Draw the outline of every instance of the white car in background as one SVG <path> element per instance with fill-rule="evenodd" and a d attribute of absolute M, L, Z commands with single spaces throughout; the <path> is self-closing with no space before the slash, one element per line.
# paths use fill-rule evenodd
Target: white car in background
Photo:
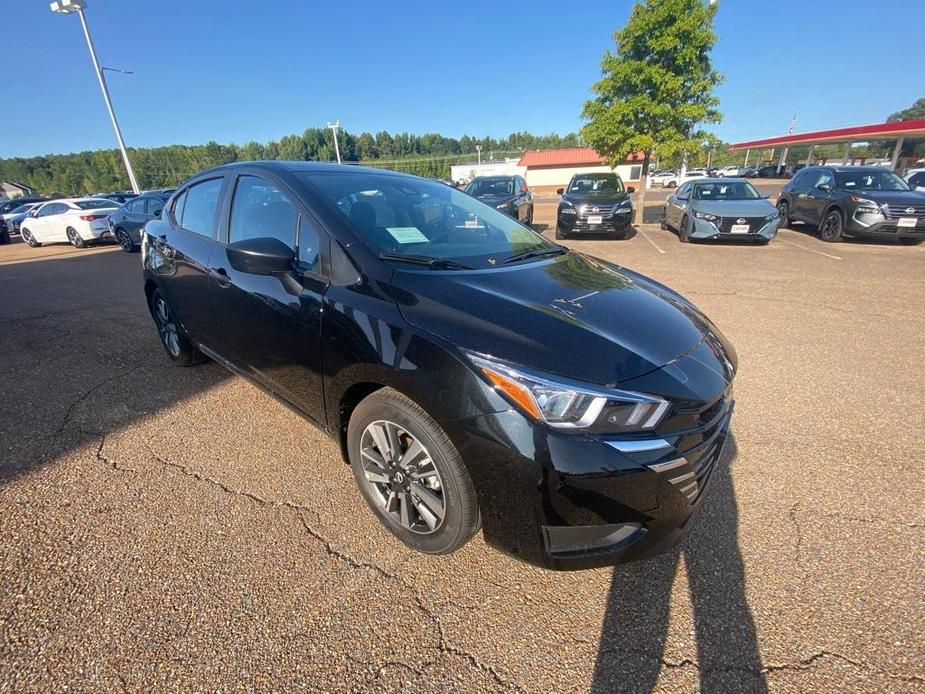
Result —
<path fill-rule="evenodd" d="M 717 170 L 716 177 L 740 177 L 744 176 L 744 168 L 737 165 L 723 167 Z"/>
<path fill-rule="evenodd" d="M 708 177 L 705 171 L 701 170 L 689 170 L 682 176 L 680 173 L 672 175 L 664 184 L 665 187 L 671 188 L 675 188 L 691 180 L 695 180 L 699 178 L 706 178 Z"/>
<path fill-rule="evenodd" d="M 69 242 L 77 248 L 84 248 L 88 242 L 92 242 L 111 235 L 109 220 L 109 214 L 117 209 L 119 204 L 111 200 L 100 198 L 69 198 L 48 201 L 33 209 L 21 224 L 20 231 L 23 240 L 32 247 L 47 243 Z"/>
<path fill-rule="evenodd" d="M 905 176 L 905 180 L 909 186 L 916 190 L 925 191 L 925 168 L 915 168 L 907 171 Z"/>
<path fill-rule="evenodd" d="M 650 177 L 650 182 L 652 186 L 659 186 L 663 187 L 667 185 L 668 182 L 675 179 L 679 175 L 674 171 L 666 170 L 664 171 L 658 171 L 653 173 Z"/>

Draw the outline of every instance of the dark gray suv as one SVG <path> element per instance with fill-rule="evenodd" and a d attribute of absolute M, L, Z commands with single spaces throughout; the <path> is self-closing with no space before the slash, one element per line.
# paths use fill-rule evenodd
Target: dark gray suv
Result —
<path fill-rule="evenodd" d="M 781 218 L 781 228 L 795 220 L 817 226 L 822 240 L 829 242 L 838 242 L 844 237 L 858 237 L 891 238 L 907 244 L 916 244 L 925 238 L 925 193 L 914 190 L 896 174 L 882 167 L 812 167 L 801 170 L 783 189 L 777 201 L 777 208 Z"/>
<path fill-rule="evenodd" d="M 114 237 L 126 252 L 134 252 L 138 250 L 141 237 L 141 230 L 148 221 L 160 216 L 165 204 L 173 192 L 173 188 L 158 190 L 148 191 L 126 202 L 110 215 L 110 223 Z"/>

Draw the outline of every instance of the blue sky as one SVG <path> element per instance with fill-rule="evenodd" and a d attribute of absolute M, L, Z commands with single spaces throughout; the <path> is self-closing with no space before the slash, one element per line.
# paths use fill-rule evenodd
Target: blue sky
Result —
<path fill-rule="evenodd" d="M 468 2 L 310 2 L 306 0 L 157 0 L 88 0 L 88 18 L 102 64 L 135 71 L 134 76 L 107 74 L 127 143 L 138 147 L 182 143 L 268 141 L 339 117 L 349 131 L 438 132 L 447 135 L 505 135 L 513 131 L 566 132 L 580 128 L 579 114 L 612 33 L 626 21 L 632 3 L 627 0 Z M 913 38 L 925 25 L 925 3 L 920 0 L 721 0 L 716 27 L 719 38 L 712 57 L 727 81 L 717 90 L 725 120 L 712 130 L 725 140 L 736 141 L 784 133 L 795 114 L 799 131 L 877 122 L 925 95 L 925 76 Z M 2 20 L 6 76 L 0 113 L 0 156 L 32 155 L 111 147 L 115 144 L 77 18 L 51 14 L 46 0 L 5 0 Z"/>

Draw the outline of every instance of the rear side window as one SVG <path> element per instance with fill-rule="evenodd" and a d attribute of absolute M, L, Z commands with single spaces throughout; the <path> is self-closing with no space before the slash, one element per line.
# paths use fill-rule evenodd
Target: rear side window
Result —
<path fill-rule="evenodd" d="M 178 216 L 175 208 L 175 216 L 183 229 L 208 237 L 212 236 L 218 200 L 223 180 L 219 178 L 205 181 L 196 184 L 187 189 L 184 194 L 182 216 Z"/>
<path fill-rule="evenodd" d="M 249 239 L 267 237 L 278 239 L 289 247 L 295 250 L 295 240 L 297 213 L 295 206 L 277 187 L 262 179 L 252 176 L 240 176 L 237 181 L 232 205 L 229 232 L 229 243 Z"/>
<path fill-rule="evenodd" d="M 159 211 L 163 210 L 164 205 L 163 201 L 157 198 L 149 198 L 147 205 L 147 214 L 154 214 Z"/>
<path fill-rule="evenodd" d="M 909 182 L 910 186 L 916 187 L 919 186 L 925 186 L 925 172 L 919 172 L 910 177 Z"/>
<path fill-rule="evenodd" d="M 145 199 L 137 199 L 128 204 L 128 208 L 131 212 L 136 214 L 140 214 L 145 212 Z"/>
<path fill-rule="evenodd" d="M 181 226 L 181 221 L 187 195 L 187 191 L 183 191 L 174 201 L 171 209 L 171 213 L 177 226 Z"/>

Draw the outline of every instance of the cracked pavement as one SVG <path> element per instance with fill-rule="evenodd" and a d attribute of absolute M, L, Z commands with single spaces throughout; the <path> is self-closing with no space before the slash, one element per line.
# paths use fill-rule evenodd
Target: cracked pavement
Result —
<path fill-rule="evenodd" d="M 143 302 L 138 258 L 107 247 L 78 253 L 64 246 L 28 249 L 21 243 L 0 247 L 0 403 L 4 414 L 0 479 L 0 691 L 285 689 L 325 691 L 802 691 L 806 690 L 925 691 L 923 507 L 925 444 L 925 249 L 863 243 L 824 245 L 805 230 L 785 231 L 770 247 L 682 245 L 670 234 L 648 224 L 629 241 L 578 240 L 570 246 L 635 268 L 685 293 L 717 322 L 740 352 L 734 439 L 687 541 L 674 553 L 610 570 L 555 574 L 521 564 L 488 548 L 479 537 L 450 558 L 415 554 L 374 523 L 332 441 L 254 387 L 211 363 L 190 369 L 175 369 L 163 354 Z M 539 228 L 552 222 L 555 200 L 542 200 L 535 213 Z"/>

